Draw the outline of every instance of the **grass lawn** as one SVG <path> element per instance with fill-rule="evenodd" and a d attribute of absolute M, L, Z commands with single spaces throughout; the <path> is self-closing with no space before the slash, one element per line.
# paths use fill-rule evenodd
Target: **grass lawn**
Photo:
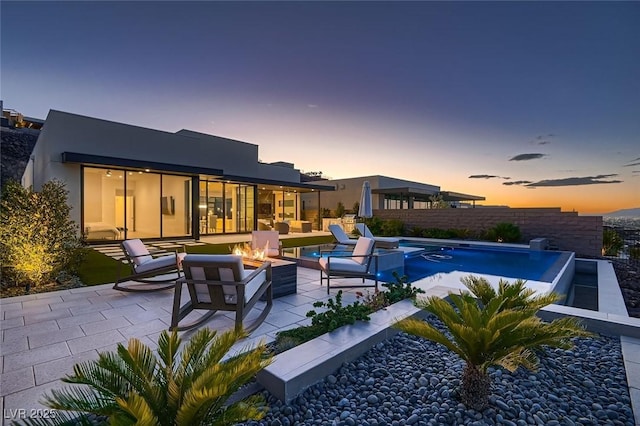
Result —
<path fill-rule="evenodd" d="M 119 262 L 110 257 L 93 250 L 89 250 L 86 257 L 78 272 L 78 276 L 83 283 L 88 286 L 109 283 L 113 283 L 116 278 Z M 281 240 L 284 248 L 330 243 L 334 241 L 333 236 L 321 236 L 305 237 L 286 239 Z M 188 247 L 188 253 L 201 254 L 229 254 L 233 244 L 225 243 L 223 244 L 207 244 L 200 246 L 192 246 Z M 122 274 L 127 274 L 129 271 L 123 265 Z"/>

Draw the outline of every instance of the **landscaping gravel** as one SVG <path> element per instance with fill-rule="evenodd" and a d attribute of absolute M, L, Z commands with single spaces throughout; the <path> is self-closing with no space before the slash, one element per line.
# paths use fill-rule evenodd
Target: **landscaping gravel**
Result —
<path fill-rule="evenodd" d="M 576 347 L 571 350 L 547 349 L 541 356 L 540 368 L 535 372 L 519 369 L 514 374 L 499 368 L 490 370 L 492 389 L 489 406 L 481 412 L 466 408 L 458 402 L 457 393 L 464 362 L 442 346 L 401 332 L 395 337 L 378 345 L 353 362 L 344 364 L 339 371 L 327 376 L 324 381 L 311 387 L 289 404 L 284 404 L 264 390 L 270 409 L 264 420 L 244 423 L 248 425 L 280 426 L 297 424 L 318 425 L 474 425 L 504 425 L 513 426 L 536 425 L 635 425 L 633 417 L 619 339 L 603 336 L 590 339 L 575 339 Z"/>

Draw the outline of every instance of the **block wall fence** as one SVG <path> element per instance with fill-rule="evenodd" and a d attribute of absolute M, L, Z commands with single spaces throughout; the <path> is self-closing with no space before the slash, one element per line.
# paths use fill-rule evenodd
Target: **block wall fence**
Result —
<path fill-rule="evenodd" d="M 456 229 L 466 229 L 477 232 L 489 229 L 502 222 L 508 222 L 517 225 L 521 231 L 523 244 L 534 238 L 546 237 L 560 250 L 573 251 L 578 256 L 601 256 L 601 252 L 603 240 L 603 222 L 601 216 L 579 216 L 577 212 L 564 212 L 557 208 L 483 208 L 461 209 L 444 209 L 381 210 L 374 210 L 374 216 L 384 220 L 397 219 L 403 222 L 406 230 L 415 227 L 425 228 Z"/>

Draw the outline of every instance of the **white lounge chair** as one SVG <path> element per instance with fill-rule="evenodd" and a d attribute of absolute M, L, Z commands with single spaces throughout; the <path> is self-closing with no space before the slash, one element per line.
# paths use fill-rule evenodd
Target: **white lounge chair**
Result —
<path fill-rule="evenodd" d="M 331 224 L 328 228 L 332 234 L 339 244 L 355 246 L 357 242 L 357 239 L 350 239 L 341 226 L 336 224 Z"/>
<path fill-rule="evenodd" d="M 235 330 L 243 329 L 249 333 L 257 328 L 264 320 L 270 311 L 273 303 L 272 280 L 272 270 L 270 262 L 264 262 L 256 270 L 245 270 L 242 261 L 241 257 L 233 255 L 202 255 L 192 254 L 186 256 L 182 263 L 184 276 L 176 281 L 170 330 L 187 330 L 202 324 L 218 311 L 228 311 L 235 312 Z M 266 301 L 266 305 L 262 311 L 255 319 L 245 326 L 242 322 L 253 307 L 264 294 Z M 180 325 L 181 321 L 194 310 L 204 310 L 209 311 L 188 324 Z M 181 307 L 181 296 L 183 284 L 187 285 L 190 299 Z"/>
<path fill-rule="evenodd" d="M 344 278 L 358 278 L 362 279 L 362 284 L 356 285 L 341 285 L 336 287 L 341 288 L 368 287 L 375 287 L 376 291 L 378 290 L 378 257 L 374 253 L 374 240 L 366 237 L 359 237 L 352 253 L 348 255 L 333 255 L 323 256 L 324 251 L 321 251 L 321 256 L 319 261 L 321 280 L 320 284 L 322 285 L 325 278 L 327 282 L 327 292 L 329 295 L 330 289 L 330 281 L 331 277 Z M 374 279 L 375 285 L 365 285 L 365 279 Z"/>
<path fill-rule="evenodd" d="M 399 245 L 399 239 L 392 237 L 377 237 L 372 234 L 368 227 L 365 223 L 357 223 L 356 227 L 362 236 L 373 239 L 378 247 L 383 248 L 397 248 Z"/>

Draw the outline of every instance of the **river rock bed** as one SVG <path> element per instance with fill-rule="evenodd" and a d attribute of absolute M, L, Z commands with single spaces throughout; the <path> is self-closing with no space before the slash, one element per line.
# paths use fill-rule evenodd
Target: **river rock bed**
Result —
<path fill-rule="evenodd" d="M 267 391 L 262 391 L 270 408 L 264 420 L 244 423 L 248 425 L 278 426 L 299 424 L 316 425 L 399 425 L 506 425 L 510 426 L 539 425 L 635 425 L 633 417 L 619 339 L 605 336 L 575 339 L 576 346 L 571 350 L 546 349 L 542 355 L 539 370 L 533 372 L 520 368 L 514 374 L 499 368 L 491 369 L 492 389 L 489 406 L 481 412 L 466 408 L 456 397 L 464 362 L 440 345 L 401 332 L 395 337 L 376 346 L 354 362 L 344 364 L 339 371 L 328 375 L 325 380 L 311 387 L 288 404 L 281 403 Z"/>

